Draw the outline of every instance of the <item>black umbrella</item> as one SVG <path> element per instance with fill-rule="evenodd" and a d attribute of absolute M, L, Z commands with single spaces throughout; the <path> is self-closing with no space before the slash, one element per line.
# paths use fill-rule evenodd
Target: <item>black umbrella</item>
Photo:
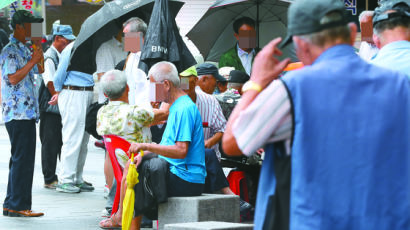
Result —
<path fill-rule="evenodd" d="M 207 61 L 218 61 L 220 57 L 224 52 L 233 47 L 236 41 L 232 27 L 233 22 L 237 19 L 246 16 L 256 20 L 257 44 L 258 48 L 261 48 L 274 38 L 280 36 L 285 38 L 287 31 L 287 11 L 290 3 L 282 0 L 217 0 L 197 23 L 188 33 L 187 35 L 193 42 Z M 283 57 L 293 56 L 293 51 L 292 47 L 286 47 Z"/>
<path fill-rule="evenodd" d="M 139 64 L 139 68 L 143 70 L 147 73 L 151 66 L 160 61 L 168 61 L 175 64 L 179 72 L 181 72 L 196 64 L 196 62 L 194 58 L 183 41 L 175 21 L 175 15 L 172 14 L 168 6 L 168 0 L 156 0 L 152 13 L 145 40 L 142 50 Z"/>
<path fill-rule="evenodd" d="M 116 0 L 107 3 L 96 12 L 86 19 L 82 25 L 80 32 L 75 42 L 71 56 L 68 70 L 73 70 L 82 72 L 92 74 L 96 71 L 96 66 L 95 59 L 97 50 L 103 42 L 107 41 L 117 34 L 122 28 L 122 24 L 131 17 L 139 17 L 148 23 L 154 4 L 154 0 Z M 175 15 L 177 14 L 184 3 L 176 0 L 170 0 L 170 10 Z"/>

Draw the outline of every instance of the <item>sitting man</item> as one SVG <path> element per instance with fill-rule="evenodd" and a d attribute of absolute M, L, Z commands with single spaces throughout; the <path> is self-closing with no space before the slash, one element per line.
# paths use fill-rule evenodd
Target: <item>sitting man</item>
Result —
<path fill-rule="evenodd" d="M 120 136 L 130 142 L 151 142 L 151 134 L 149 126 L 152 124 L 166 119 L 169 111 L 148 108 L 135 105 L 129 105 L 129 101 L 128 97 L 129 93 L 129 87 L 127 84 L 127 77 L 122 71 L 116 70 L 110 70 L 102 76 L 101 82 L 101 88 L 105 96 L 109 98 L 109 103 L 101 108 L 98 112 L 97 119 L 97 131 L 99 135 L 114 134 Z M 102 226 L 111 225 L 113 223 L 107 223 L 107 220 L 103 220 L 100 225 Z"/>
<path fill-rule="evenodd" d="M 249 75 L 244 72 L 237 70 L 232 70 L 229 75 L 230 75 L 228 81 L 228 87 L 227 91 L 221 94 L 215 96 L 220 105 L 222 109 L 222 111 L 226 119 L 228 119 L 233 110 L 240 99 L 242 94 L 242 88 L 245 83 L 246 82 L 250 79 Z"/>
<path fill-rule="evenodd" d="M 166 62 L 159 62 L 153 66 L 149 72 L 151 83 L 163 86 L 163 93 L 166 95 L 165 102 L 170 104 L 169 114 L 165 131 L 162 140 L 160 144 L 152 143 L 148 142 L 144 143 L 132 143 L 129 153 L 138 153 L 143 149 L 146 155 L 143 159 L 148 158 L 154 159 L 154 153 L 159 155 L 159 159 L 163 159 L 169 168 L 166 178 L 167 193 L 168 197 L 177 196 L 194 196 L 201 195 L 203 190 L 206 175 L 205 162 L 205 153 L 203 132 L 201 116 L 197 108 L 185 92 L 180 89 L 180 83 L 176 67 L 172 63 Z M 137 217 L 133 219 L 132 229 L 139 229 L 143 213 L 138 211 L 141 204 L 136 202 L 133 214 Z M 118 227 L 121 220 L 122 212 L 122 203 L 117 213 L 107 223 L 111 222 L 112 226 Z M 149 162 L 151 160 L 146 160 L 140 165 L 142 157 L 139 153 L 134 159 L 138 168 L 141 168 L 145 162 Z M 138 187 L 143 183 L 139 183 L 134 188 L 139 191 Z M 126 175 L 128 168 L 128 164 L 123 174 Z M 136 193 L 136 201 L 140 194 Z M 110 227 L 107 225 L 99 225 L 102 227 Z"/>
<path fill-rule="evenodd" d="M 219 142 L 225 129 L 226 121 L 222 112 L 222 110 L 214 96 L 204 93 L 196 86 L 198 81 L 197 72 L 194 66 L 181 73 L 180 72 L 181 82 L 188 82 L 188 88 L 184 90 L 196 105 L 200 113 L 203 122 L 208 123 L 208 127 L 204 129 L 205 147 L 205 158 L 207 174 L 204 192 L 209 193 L 218 193 L 218 192 L 229 195 L 234 195 L 230 188 L 219 161 L 221 156 L 219 149 Z M 240 207 L 242 220 L 251 211 L 252 206 L 240 198 Z M 184 78 L 188 78 L 188 80 L 184 80 Z"/>

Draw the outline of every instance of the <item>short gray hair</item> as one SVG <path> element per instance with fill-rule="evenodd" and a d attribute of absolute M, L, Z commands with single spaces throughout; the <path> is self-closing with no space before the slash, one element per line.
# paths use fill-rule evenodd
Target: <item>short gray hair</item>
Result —
<path fill-rule="evenodd" d="M 303 40 L 314 45 L 321 47 L 325 46 L 326 44 L 334 42 L 336 39 L 340 39 L 344 42 L 346 43 L 350 43 L 350 36 L 351 34 L 350 29 L 348 25 L 341 25 L 343 26 L 338 26 L 320 31 L 315 33 L 300 35 L 295 35 L 295 37 L 298 37 Z M 322 20 L 328 22 L 326 23 L 330 23 L 336 20 L 339 20 L 340 14 L 339 12 L 330 12 L 322 18 Z"/>
<path fill-rule="evenodd" d="M 110 70 L 103 75 L 101 79 L 101 86 L 102 90 L 110 100 L 114 100 L 120 98 L 123 94 L 126 88 L 127 84 L 127 79 L 125 73 L 119 70 Z"/>
<path fill-rule="evenodd" d="M 164 61 L 161 61 L 152 66 L 150 70 L 149 71 L 148 76 L 152 76 L 155 80 L 157 82 L 163 82 L 166 80 L 171 81 L 175 88 L 180 88 L 180 81 L 177 69 L 173 63 Z"/>
<path fill-rule="evenodd" d="M 127 20 L 127 21 L 123 23 L 123 27 L 125 28 L 129 23 L 130 27 L 130 31 L 128 32 L 142 32 L 144 39 L 147 31 L 147 24 L 141 19 L 137 17 L 132 17 Z"/>

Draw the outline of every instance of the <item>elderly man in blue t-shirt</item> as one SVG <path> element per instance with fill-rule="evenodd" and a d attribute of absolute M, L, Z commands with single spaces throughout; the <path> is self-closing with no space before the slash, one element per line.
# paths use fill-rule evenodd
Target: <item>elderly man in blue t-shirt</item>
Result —
<path fill-rule="evenodd" d="M 176 68 L 172 63 L 166 62 L 159 62 L 151 68 L 149 73 L 151 84 L 164 86 L 155 88 L 165 94 L 165 102 L 170 104 L 169 115 L 166 128 L 160 144 L 152 143 L 133 143 L 128 151 L 131 153 L 138 153 L 143 149 L 146 155 L 152 152 L 158 154 L 159 157 L 167 161 L 169 165 L 169 172 L 167 176 L 168 187 L 167 188 L 168 196 L 196 196 L 201 194 L 204 186 L 206 174 L 204 140 L 201 116 L 196 106 L 185 92 L 180 89 L 180 82 Z M 142 158 L 140 154 L 134 158 L 138 168 Z M 138 223 L 141 218 L 137 218 Z"/>

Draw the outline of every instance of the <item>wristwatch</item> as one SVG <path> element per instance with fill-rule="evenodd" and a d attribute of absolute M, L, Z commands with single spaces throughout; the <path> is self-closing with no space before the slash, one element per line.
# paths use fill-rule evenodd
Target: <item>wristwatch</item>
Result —
<path fill-rule="evenodd" d="M 242 88 L 242 92 L 245 92 L 250 90 L 254 90 L 258 92 L 261 92 L 262 91 L 262 87 L 257 83 L 254 82 L 250 80 L 248 81 L 244 84 Z"/>

